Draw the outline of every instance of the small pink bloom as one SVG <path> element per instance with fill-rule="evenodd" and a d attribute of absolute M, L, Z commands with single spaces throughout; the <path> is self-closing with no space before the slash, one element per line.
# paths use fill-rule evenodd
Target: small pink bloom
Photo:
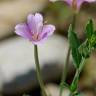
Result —
<path fill-rule="evenodd" d="M 24 38 L 29 40 L 32 41 L 33 44 L 37 44 L 40 43 L 46 39 L 50 36 L 52 35 L 55 30 L 55 26 L 50 24 L 48 25 L 44 25 L 43 22 L 43 16 L 41 14 L 37 13 L 34 15 L 32 14 L 28 15 L 27 19 L 27 23 L 24 23 L 16 25 L 15 30 L 15 32 L 16 34 L 22 36 L 20 37 L 24 37 Z"/>
<path fill-rule="evenodd" d="M 72 7 L 79 9 L 82 3 L 85 2 L 92 2 L 96 1 L 96 0 L 49 0 L 53 2 L 58 1 L 64 1 L 70 5 Z"/>
<path fill-rule="evenodd" d="M 70 6 L 75 7 L 77 7 L 77 9 L 80 9 L 81 4 L 84 2 L 92 2 L 96 1 L 96 0 L 65 0 L 65 2 L 67 2 Z"/>

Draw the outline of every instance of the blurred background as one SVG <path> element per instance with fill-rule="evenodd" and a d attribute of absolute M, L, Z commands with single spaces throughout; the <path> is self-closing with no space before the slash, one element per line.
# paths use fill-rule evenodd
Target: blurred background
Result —
<path fill-rule="evenodd" d="M 59 96 L 59 87 L 61 76 L 65 61 L 68 48 L 67 32 L 69 25 L 72 21 L 72 11 L 68 6 L 68 5 L 63 2 L 57 2 L 53 3 L 48 1 L 49 0 L 0 0 L 0 96 L 40 96 L 40 90 L 36 76 L 36 73 L 33 52 L 33 47 L 32 43 L 18 36 L 14 33 L 14 28 L 16 24 L 27 21 L 26 20 L 26 18 L 29 13 L 41 12 L 44 16 L 44 20 L 48 23 L 54 24 L 56 26 L 56 30 L 54 35 L 52 36 L 43 44 L 39 46 L 39 53 L 40 63 L 43 79 L 45 83 L 45 87 L 48 94 L 50 93 L 54 96 Z M 83 96 L 96 96 L 96 52 L 94 51 L 89 59 L 87 60 L 80 78 L 79 85 L 79 89 L 82 95 Z M 81 41 L 85 39 L 84 30 L 85 32 L 85 26 L 89 18 L 93 18 L 94 24 L 94 29 L 96 25 L 96 3 L 89 4 L 85 2 L 83 4 L 77 17 L 76 27 L 76 31 Z M 75 72 L 75 69 L 73 65 L 72 59 L 70 57 L 70 64 L 68 70 L 67 82 L 69 83 L 71 82 Z M 65 88 L 64 92 L 64 96 L 68 96 L 69 92 L 68 89 Z"/>

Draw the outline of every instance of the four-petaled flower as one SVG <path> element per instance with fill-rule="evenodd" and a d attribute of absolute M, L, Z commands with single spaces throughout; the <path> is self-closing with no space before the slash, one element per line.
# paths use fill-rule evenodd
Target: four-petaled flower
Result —
<path fill-rule="evenodd" d="M 70 6 L 76 10 L 79 10 L 82 3 L 85 2 L 92 2 L 96 1 L 96 0 L 49 0 L 54 2 L 57 1 L 64 1 L 70 5 Z"/>
<path fill-rule="evenodd" d="M 43 24 L 43 16 L 39 13 L 34 14 L 36 15 L 30 14 L 28 15 L 27 19 L 27 23 L 25 23 L 17 24 L 15 28 L 15 32 L 17 35 L 21 35 L 20 36 L 25 38 L 26 39 L 30 40 L 33 44 L 38 45 L 36 44 L 40 43 L 46 39 L 51 35 L 52 35 L 55 30 L 55 26 L 50 24 L 46 25 Z"/>

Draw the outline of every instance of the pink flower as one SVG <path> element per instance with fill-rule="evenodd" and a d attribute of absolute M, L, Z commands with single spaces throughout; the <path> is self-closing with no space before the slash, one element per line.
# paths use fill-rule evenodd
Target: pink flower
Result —
<path fill-rule="evenodd" d="M 82 3 L 85 2 L 92 2 L 96 1 L 96 0 L 49 0 L 53 2 L 58 1 L 64 1 L 70 5 L 72 7 L 76 9 L 79 9 Z"/>
<path fill-rule="evenodd" d="M 55 26 L 50 24 L 48 25 L 44 25 L 43 22 L 43 16 L 39 13 L 34 14 L 36 15 L 30 14 L 28 15 L 27 19 L 27 23 L 23 23 L 16 25 L 15 29 L 15 33 L 18 35 L 19 35 L 24 38 L 30 40 L 33 44 L 38 45 L 36 44 L 40 43 L 46 39 L 50 36 L 52 35 L 55 30 Z"/>
<path fill-rule="evenodd" d="M 66 1 L 69 5 L 78 9 L 80 9 L 81 4 L 84 2 L 92 2 L 96 1 L 96 0 L 65 0 L 65 3 Z"/>

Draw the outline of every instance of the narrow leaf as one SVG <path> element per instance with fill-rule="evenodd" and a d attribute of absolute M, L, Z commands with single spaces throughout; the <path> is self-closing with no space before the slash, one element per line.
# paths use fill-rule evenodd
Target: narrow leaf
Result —
<path fill-rule="evenodd" d="M 74 62 L 76 68 L 78 68 L 82 58 L 78 50 L 79 46 L 80 46 L 80 42 L 79 39 L 78 39 L 76 34 L 74 34 L 76 33 L 72 31 L 72 25 L 70 25 L 68 32 L 68 37 L 70 45 L 72 51 L 72 55 Z"/>

